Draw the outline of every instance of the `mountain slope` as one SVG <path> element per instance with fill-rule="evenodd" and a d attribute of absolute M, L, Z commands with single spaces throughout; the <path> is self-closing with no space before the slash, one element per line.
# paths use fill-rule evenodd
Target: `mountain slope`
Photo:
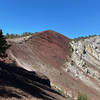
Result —
<path fill-rule="evenodd" d="M 15 58 L 16 59 L 20 59 L 20 65 L 24 66 L 24 61 L 25 63 L 26 61 L 25 66 L 26 64 L 31 66 L 32 68 L 32 63 L 37 66 L 39 65 L 39 62 L 43 62 L 44 64 L 48 64 L 50 65 L 58 68 L 63 64 L 67 54 L 68 56 L 70 53 L 70 49 L 69 51 L 70 45 L 68 44 L 70 40 L 70 39 L 67 38 L 56 32 L 52 31 L 42 31 L 44 32 L 39 32 L 33 36 L 29 37 L 26 41 L 18 41 L 20 40 L 16 41 L 15 39 L 9 40 L 9 42 L 14 41 L 10 44 L 12 45 L 10 49 L 11 53 Z"/>
<path fill-rule="evenodd" d="M 5 64 L 7 63 L 0 62 L 0 100 L 17 100 L 21 99 L 22 100 L 65 100 L 64 96 L 63 98 L 58 92 L 57 92 L 50 88 L 50 82 L 48 78 L 42 74 L 38 73 L 38 74 L 34 72 L 30 72 L 21 68 L 14 66 L 9 65 L 11 64 Z M 66 100 L 70 100 L 68 99 L 66 99 Z"/>
<path fill-rule="evenodd" d="M 38 32 L 35 34 L 31 36 L 21 38 L 13 39 L 9 39 L 7 40 L 10 45 L 11 43 L 11 46 L 8 52 L 9 57 L 16 61 L 19 66 L 25 68 L 26 70 L 33 71 L 38 71 L 46 75 L 50 79 L 51 83 L 51 85 L 57 89 L 58 89 L 62 90 L 65 95 L 72 97 L 76 97 L 78 92 L 86 93 L 88 96 L 89 100 L 99 100 L 100 96 L 100 92 L 99 75 L 100 71 L 99 70 L 99 64 L 100 66 L 99 59 L 99 47 L 100 37 L 95 37 L 80 39 L 72 40 L 56 32 L 48 30 L 49 31 Z M 95 45 L 99 44 L 98 45 L 98 46 Z"/>

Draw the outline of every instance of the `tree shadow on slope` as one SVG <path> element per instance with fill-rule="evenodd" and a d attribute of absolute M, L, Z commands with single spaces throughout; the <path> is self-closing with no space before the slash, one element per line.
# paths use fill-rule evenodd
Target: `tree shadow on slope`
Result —
<path fill-rule="evenodd" d="M 6 86 L 11 87 L 15 87 L 13 88 L 19 89 L 37 98 L 41 98 L 45 100 L 56 100 L 56 98 L 52 96 L 45 92 L 43 91 L 46 90 L 50 92 L 55 93 L 59 95 L 60 95 L 59 93 L 50 88 L 50 83 L 49 79 L 45 77 L 45 78 L 40 77 L 34 72 L 30 72 L 19 67 L 13 66 L 12 66 L 9 64 L 3 63 L 5 62 L 0 62 L 0 87 L 4 87 L 3 90 L 0 88 L 0 96 L 2 97 L 6 96 L 4 97 L 14 97 L 19 99 L 20 97 L 21 99 L 21 96 L 15 93 L 12 93 L 10 90 L 9 92 L 5 89 L 4 89 Z"/>
<path fill-rule="evenodd" d="M 8 98 L 8 97 L 12 98 L 13 97 L 20 99 L 21 99 L 21 95 L 20 97 L 17 93 L 11 93 L 13 92 L 5 89 L 5 88 L 1 88 L 3 89 L 0 89 L 0 97 Z"/>

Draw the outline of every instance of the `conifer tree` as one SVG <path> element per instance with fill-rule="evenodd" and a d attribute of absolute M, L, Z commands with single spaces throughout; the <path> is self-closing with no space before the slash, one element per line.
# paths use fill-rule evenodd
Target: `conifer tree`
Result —
<path fill-rule="evenodd" d="M 7 50 L 9 46 L 8 47 L 7 42 L 5 38 L 1 29 L 0 30 L 0 57 L 3 58 L 7 56 L 6 52 L 6 48 Z"/>

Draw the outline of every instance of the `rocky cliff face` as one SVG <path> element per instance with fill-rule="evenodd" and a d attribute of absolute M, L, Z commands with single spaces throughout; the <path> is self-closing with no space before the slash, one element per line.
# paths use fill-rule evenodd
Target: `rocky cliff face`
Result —
<path fill-rule="evenodd" d="M 77 80 L 79 79 L 80 80 L 86 85 L 91 88 L 95 90 L 93 91 L 97 91 L 100 92 L 100 36 L 92 36 L 94 37 L 90 37 L 85 39 L 75 40 L 71 40 L 73 41 L 69 44 L 72 46 L 72 54 L 69 62 L 66 62 L 65 66 L 66 66 L 65 70 L 73 77 Z M 94 98 L 94 99 L 92 98 L 93 100 L 97 100 Z"/>

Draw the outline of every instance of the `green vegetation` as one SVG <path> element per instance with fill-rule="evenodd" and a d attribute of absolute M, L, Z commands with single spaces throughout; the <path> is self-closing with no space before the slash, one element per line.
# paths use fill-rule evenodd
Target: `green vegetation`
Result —
<path fill-rule="evenodd" d="M 83 37 L 84 36 L 81 37 L 75 38 L 73 39 L 76 43 L 78 40 L 82 40 L 86 39 L 97 36 L 95 33 L 94 35 L 85 36 Z"/>
<path fill-rule="evenodd" d="M 85 94 L 79 93 L 78 92 L 78 96 L 77 100 L 88 100 L 87 96 Z"/>
<path fill-rule="evenodd" d="M 25 32 L 23 33 L 21 35 L 17 34 L 10 33 L 12 34 L 7 33 L 5 36 L 6 39 L 10 39 L 22 37 L 33 35 L 38 32 L 33 33 L 31 32 Z"/>
<path fill-rule="evenodd" d="M 0 57 L 3 58 L 7 56 L 6 51 L 7 48 L 8 50 L 9 46 L 7 44 L 7 42 L 3 34 L 2 30 L 0 30 Z"/>

